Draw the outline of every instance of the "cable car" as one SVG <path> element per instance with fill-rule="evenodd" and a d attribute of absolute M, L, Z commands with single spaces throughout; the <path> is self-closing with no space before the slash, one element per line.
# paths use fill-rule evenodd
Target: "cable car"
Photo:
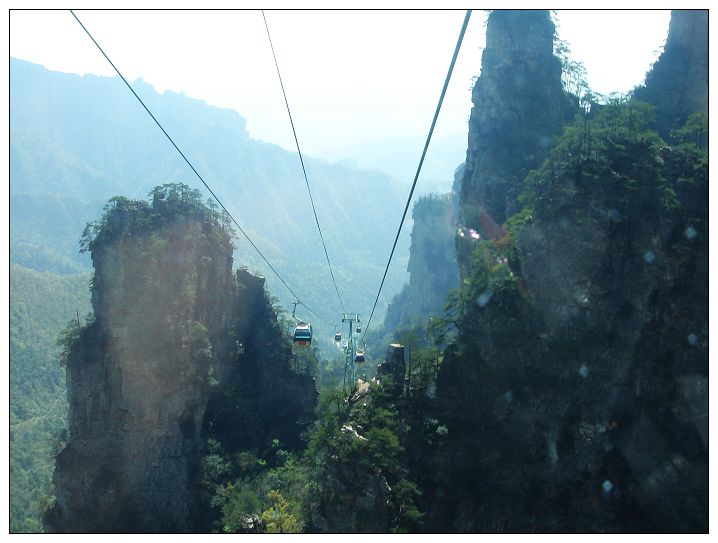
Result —
<path fill-rule="evenodd" d="M 357 324 L 356 331 L 357 333 L 361 333 L 361 324 Z"/>
<path fill-rule="evenodd" d="M 365 360 L 364 351 L 362 350 L 357 350 L 355 356 L 355 363 L 359 364 L 364 362 Z"/>
<path fill-rule="evenodd" d="M 337 343 L 341 342 L 342 336 L 342 335 L 340 331 L 339 331 L 335 333 L 334 339 Z"/>
<path fill-rule="evenodd" d="M 307 347 L 311 345 L 312 337 L 312 329 L 310 323 L 304 323 L 301 322 L 297 324 L 294 332 L 294 336 L 293 340 L 296 347 Z"/>

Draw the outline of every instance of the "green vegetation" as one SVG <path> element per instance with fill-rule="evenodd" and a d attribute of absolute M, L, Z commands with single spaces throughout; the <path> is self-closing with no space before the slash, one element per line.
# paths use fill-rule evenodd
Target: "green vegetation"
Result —
<path fill-rule="evenodd" d="M 664 214 L 703 233 L 707 220 L 694 210 L 707 182 L 707 123 L 704 115 L 693 115 L 682 129 L 676 130 L 670 145 L 651 130 L 652 108 L 642 103 L 612 100 L 577 118 L 565 131 L 543 166 L 527 175 L 521 200 L 524 209 L 507 220 L 505 236 L 495 241 L 483 241 L 471 248 L 467 275 L 461 287 L 450 292 L 442 317 L 407 325 L 397 339 L 411 352 L 405 392 L 395 395 L 390 378 L 366 383 L 366 389 L 349 399 L 331 384 L 340 378 L 343 361 L 322 359 L 314 348 L 294 361 L 294 373 L 321 377 L 322 396 L 315 423 L 300 443 L 284 443 L 277 437 L 261 438 L 247 449 L 235 445 L 243 439 L 221 440 L 219 435 L 209 435 L 197 485 L 202 507 L 197 516 L 207 531 L 230 533 L 291 533 L 314 530 L 342 509 L 375 516 L 379 524 L 333 525 L 333 529 L 409 532 L 420 530 L 426 517 L 425 489 L 433 486 L 432 459 L 446 446 L 449 429 L 434 412 L 433 397 L 447 344 L 460 359 L 474 350 L 475 323 L 488 302 L 502 318 L 493 322 L 493 341 L 510 341 L 526 329 L 530 307 L 517 272 L 518 242 L 525 228 L 560 211 L 581 222 L 599 220 L 586 209 L 598 199 L 619 214 L 608 217 L 615 222 L 649 219 L 660 222 Z M 61 277 L 13 266 L 11 278 L 11 530 L 40 531 L 40 511 L 52 498 L 50 480 L 53 457 L 67 439 L 62 363 L 93 316 L 78 318 L 88 310 L 87 275 Z M 152 203 L 118 197 L 110 200 L 101 219 L 85 228 L 81 244 L 83 251 L 96 251 L 106 244 L 133 237 L 142 239 L 136 247 L 144 261 L 164 248 L 164 241 L 146 234 L 180 217 L 195 217 L 214 226 L 203 233 L 227 244 L 232 229 L 227 217 L 186 185 L 172 182 L 151 191 Z M 234 406 L 231 417 L 250 427 L 258 426 L 241 388 L 227 387 L 223 401 Z M 211 362 L 213 355 L 207 329 L 198 324 L 192 330 L 196 359 Z M 292 320 L 273 298 L 281 339 L 275 347 L 289 348 Z M 187 285 L 177 285 L 178 299 L 196 294 Z M 424 206 L 445 206 L 441 198 L 423 198 Z M 246 354 L 240 344 L 235 353 L 240 361 Z M 210 385 L 218 385 L 213 373 Z"/>
<path fill-rule="evenodd" d="M 41 513 L 52 493 L 51 480 L 54 463 L 54 452 L 66 428 L 67 407 L 65 385 L 65 374 L 59 363 L 63 346 L 57 344 L 58 337 L 68 322 L 77 323 L 78 314 L 82 319 L 89 309 L 89 274 L 62 276 L 34 271 L 11 264 L 10 278 L 10 531 L 15 532 L 42 532 Z"/>
<path fill-rule="evenodd" d="M 414 206 L 412 212 L 414 223 L 412 234 L 411 256 L 408 266 L 411 276 L 410 282 L 394 297 L 389 305 L 383 325 L 371 328 L 368 334 L 368 351 L 375 357 L 382 356 L 386 345 L 396 341 L 406 344 L 402 338 L 406 333 L 421 339 L 420 344 L 423 348 L 429 344 L 426 330 L 428 317 L 441 315 L 446 296 L 450 290 L 458 286 L 458 271 L 456 263 L 456 242 L 455 207 L 458 203 L 456 194 L 430 194 L 421 197 Z"/>
<path fill-rule="evenodd" d="M 80 243 L 81 252 L 92 251 L 99 245 L 109 244 L 126 236 L 139 235 L 156 230 L 181 216 L 182 220 L 194 219 L 219 228 L 207 228 L 208 232 L 230 237 L 234 236 L 230 217 L 223 211 L 218 211 L 218 205 L 211 199 L 205 204 L 202 200 L 201 192 L 181 183 L 168 183 L 153 189 L 149 194 L 152 198 L 151 205 L 142 200 L 132 200 L 120 196 L 112 197 L 104 208 L 104 214 L 100 220 L 86 225 Z"/>
<path fill-rule="evenodd" d="M 229 454 L 217 439 L 209 437 L 207 451 L 202 460 L 199 487 L 202 509 L 200 521 L 206 530 L 213 533 L 236 533 L 259 532 L 278 533 L 301 532 L 306 524 L 307 516 L 304 506 L 308 484 L 306 468 L 299 456 L 284 449 L 278 439 L 273 439 L 271 445 L 261 450 L 242 450 Z"/>
<path fill-rule="evenodd" d="M 589 215 L 583 213 L 591 199 L 600 201 L 603 207 L 615 210 L 616 218 L 641 221 L 668 213 L 665 218 L 670 219 L 692 205 L 688 184 L 704 181 L 707 170 L 707 153 L 704 148 L 708 136 L 705 115 L 699 114 L 692 116 L 683 128 L 676 132 L 671 142 L 665 142 L 651 127 L 654 121 L 654 107 L 634 100 L 610 99 L 607 104 L 596 107 L 597 112 L 577 118 L 573 124 L 567 127 L 545 163 L 538 169 L 530 173 L 525 182 L 526 189 L 520 200 L 526 205 L 522 213 L 508 222 L 515 226 L 537 212 L 562 211 L 579 220 L 590 220 L 596 209 L 589 209 Z"/>
<path fill-rule="evenodd" d="M 668 144 L 652 128 L 655 119 L 654 108 L 648 104 L 623 98 L 610 97 L 605 104 L 594 104 L 590 111 L 578 116 L 565 130 L 540 168 L 531 171 L 524 181 L 524 190 L 518 200 L 524 205 L 521 211 L 507 219 L 505 236 L 495 242 L 485 240 L 473 249 L 469 240 L 458 239 L 470 260 L 469 272 L 462 286 L 449 294 L 444 317 L 432 319 L 430 329 L 441 345 L 452 342 L 445 335 L 464 326 L 471 330 L 477 313 L 489 301 L 510 303 L 501 294 L 510 292 L 523 297 L 519 279 L 517 242 L 523 230 L 538 220 L 552 220 L 557 216 L 565 216 L 576 224 L 597 228 L 606 221 L 637 232 L 651 230 L 670 223 L 680 235 L 687 225 L 702 231 L 707 225 L 700 212 L 703 191 L 707 186 L 707 127 L 705 114 L 692 114 L 684 127 L 676 131 Z M 505 315 L 516 313 L 506 305 Z"/>
<path fill-rule="evenodd" d="M 380 385 L 369 381 L 367 390 L 348 404 L 340 391 L 329 392 L 322 400 L 316 428 L 311 436 L 306 456 L 311 463 L 311 505 L 328 524 L 330 531 L 384 531 L 397 532 L 416 531 L 423 516 L 417 507 L 416 500 L 421 494 L 416 483 L 411 480 L 408 454 L 404 444 L 410 431 L 405 412 L 391 393 L 392 383 L 386 377 Z M 355 509 L 359 518 L 367 517 L 366 524 L 342 525 L 345 519 L 335 518 L 335 512 Z M 382 498 L 374 494 L 380 488 L 386 495 Z M 369 505 L 359 505 L 368 501 Z"/>
<path fill-rule="evenodd" d="M 419 508 L 422 492 L 412 473 L 422 480 L 430 476 L 424 470 L 428 458 L 415 458 L 409 453 L 410 447 L 428 453 L 443 443 L 446 430 L 436 419 L 427 416 L 427 410 L 439 363 L 439 351 L 434 348 L 421 349 L 417 346 L 409 372 L 412 377 L 409 393 L 396 396 L 390 377 L 385 377 L 380 384 L 373 381 L 365 383 L 355 397 L 349 400 L 341 389 L 324 389 L 317 410 L 316 421 L 308 436 L 307 450 L 291 452 L 276 438 L 254 449 L 230 451 L 217 438 L 209 437 L 207 451 L 202 461 L 199 491 L 202 497 L 202 524 L 207 531 L 231 533 L 278 533 L 316 531 L 329 527 L 330 531 L 371 531 L 412 532 L 420 528 L 424 515 Z M 366 523 L 357 524 L 341 524 L 352 521 L 334 514 L 353 510 L 352 517 L 357 523 L 366 515 Z M 381 495 L 372 497 L 377 490 Z"/>
<path fill-rule="evenodd" d="M 583 110 L 557 140 L 547 159 L 524 178 L 507 181 L 521 188 L 521 210 L 506 219 L 502 236 L 492 241 L 464 238 L 455 240 L 465 268 L 462 284 L 449 292 L 442 316 L 415 315 L 389 322 L 392 334 L 409 352 L 405 387 L 388 377 L 364 381 L 348 395 L 334 386 L 341 381 L 344 361 L 340 355 L 322 357 L 315 346 L 292 360 L 284 374 L 274 363 L 287 360 L 293 321 L 276 298 L 270 299 L 277 318 L 242 345 L 237 329 L 223 337 L 236 378 L 224 381 L 208 328 L 195 320 L 185 330 L 194 361 L 209 371 L 203 376 L 214 392 L 203 432 L 206 443 L 196 480 L 196 527 L 214 533 L 292 533 L 322 531 L 414 532 L 434 529 L 431 506 L 445 471 L 464 461 L 472 484 L 488 473 L 486 464 L 500 472 L 531 453 L 531 461 L 555 460 L 575 453 L 579 444 L 570 433 L 556 437 L 553 428 L 532 429 L 546 422 L 534 403 L 559 404 L 562 394 L 589 371 L 586 365 L 568 375 L 555 369 L 586 353 L 576 339 L 594 335 L 602 346 L 618 343 L 579 322 L 567 337 L 542 337 L 536 296 L 528 292 L 522 266 L 529 233 L 559 237 L 562 218 L 578 232 L 602 232 L 620 246 L 621 272 L 638 275 L 657 255 L 642 248 L 646 239 L 661 253 L 660 288 L 645 313 L 672 315 L 675 322 L 660 322 L 662 335 L 677 334 L 673 307 L 694 277 L 702 280 L 701 251 L 707 252 L 708 123 L 706 114 L 694 114 L 666 137 L 655 131 L 655 108 L 627 97 L 595 97 L 586 86 L 583 66 L 568 59 L 567 45 L 555 43 L 563 64 L 565 91 L 575 95 Z M 11 265 L 10 393 L 10 531 L 41 532 L 41 512 L 52 500 L 51 476 L 54 458 L 68 440 L 64 369 L 80 337 L 94 322 L 89 309 L 88 274 L 60 276 Z M 157 270 L 170 242 L 181 246 L 191 235 L 171 242 L 155 234 L 166 226 L 197 218 L 202 241 L 231 248 L 234 233 L 228 215 L 194 189 L 182 183 L 167 183 L 150 191 L 151 202 L 116 196 L 109 201 L 100 220 L 87 224 L 80 242 L 81 253 L 99 254 L 104 248 L 130 242 L 131 257 L 147 266 L 128 266 L 128 281 L 152 289 L 167 278 Z M 333 295 L 313 279 L 325 272 L 323 260 L 307 250 L 311 222 L 295 219 L 291 206 L 266 208 L 253 202 L 255 194 L 238 189 L 250 223 L 263 214 L 276 217 L 259 236 L 279 270 L 291 269 L 289 283 L 300 283 L 303 299 L 319 301 L 320 313 L 334 305 Z M 32 218 L 43 208 L 32 197 L 12 255 L 38 268 L 68 273 L 82 269 L 88 255 L 70 258 L 61 244 L 56 251 L 31 233 Z M 343 257 L 355 270 L 336 269 L 341 284 L 355 292 L 369 292 L 380 264 L 350 241 Z M 102 145 L 82 159 L 54 147 L 51 158 L 63 167 L 55 180 L 59 187 L 83 174 L 97 181 Z M 360 220 L 347 221 L 354 242 L 365 236 L 375 241 L 388 212 L 371 201 Z M 36 181 L 41 173 L 28 165 L 36 139 L 20 135 L 13 153 L 22 167 L 12 175 Z M 190 307 L 198 296 L 194 282 L 180 273 L 170 286 L 173 307 Z M 443 411 L 434 403 L 441 367 L 453 370 L 455 403 Z M 315 419 L 298 414 L 311 403 L 291 394 L 313 377 L 322 392 Z M 447 197 L 429 196 L 418 201 L 416 219 L 432 217 L 450 207 Z M 505 441 L 495 449 L 501 456 L 480 464 L 473 455 L 492 434 Z M 242 180 L 262 185 L 262 165 L 240 173 L 235 165 L 219 162 L 218 173 L 236 173 Z M 229 129 L 222 123 L 227 141 L 249 155 L 263 146 L 247 143 L 246 135 Z M 667 414 L 648 405 L 664 393 L 645 386 L 642 409 L 656 417 Z M 482 492 L 502 492 L 503 474 L 469 497 L 484 507 Z M 543 471 L 515 475 L 538 496 Z M 333 203 L 340 200 L 329 182 L 334 169 L 316 174 Z M 479 223 L 483 210 L 478 203 L 467 202 L 464 213 L 469 223 Z M 281 165 L 271 174 L 286 181 L 280 150 L 262 148 Z M 58 198 L 47 205 L 69 214 L 72 201 Z M 438 252 L 423 259 L 442 264 L 451 250 Z M 331 330 L 323 329 L 320 342 L 332 349 Z M 295 191 L 287 183 L 267 198 Z M 461 430 L 472 431 L 463 451 Z M 571 495 L 555 493 L 550 499 L 570 501 Z M 150 299 L 121 301 L 141 307 Z M 691 328 L 690 345 L 701 341 Z M 86 206 L 84 188 L 74 187 Z M 387 343 L 374 338 L 375 352 Z M 404 292 L 396 300 L 404 304 L 408 295 Z M 633 312 L 628 302 L 619 311 Z M 603 433 L 617 429 L 613 421 Z M 459 514 L 475 514 L 469 506 Z"/>

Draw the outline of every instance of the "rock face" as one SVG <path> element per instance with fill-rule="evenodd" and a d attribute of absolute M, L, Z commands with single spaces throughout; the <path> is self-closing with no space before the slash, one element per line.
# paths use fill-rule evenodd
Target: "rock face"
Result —
<path fill-rule="evenodd" d="M 516 532 L 700 532 L 708 530 L 707 353 L 708 226 L 707 160 L 696 146 L 671 147 L 628 133 L 605 140 L 601 153 L 578 159 L 574 147 L 551 153 L 524 225 L 494 244 L 481 241 L 458 252 L 459 264 L 466 281 L 457 342 L 447 350 L 437 378 L 439 419 L 448 426 L 448 445 L 437 458 L 437 487 L 426 494 L 432 526 L 441 531 Z M 512 189 L 504 172 L 522 159 L 510 159 L 514 114 L 536 105 L 503 102 L 506 112 L 480 117 L 478 102 L 472 115 L 469 142 L 483 142 L 492 131 L 505 148 L 490 157 L 477 152 L 467 165 L 461 204 L 464 219 L 470 218 L 471 206 L 480 202 L 499 223 L 519 204 L 512 201 L 522 176 Z M 509 52 L 491 55 L 510 59 L 517 38 L 503 19 L 513 16 L 506 12 L 489 19 L 487 50 L 500 42 Z M 690 46 L 686 28 L 700 15 L 678 15 L 666 48 L 684 42 L 684 50 L 702 50 L 701 40 Z M 540 115 L 536 133 L 529 120 L 518 141 L 524 148 L 560 120 Z M 525 61 L 518 58 L 515 71 L 508 63 L 494 86 L 513 85 L 527 69 Z M 546 49 L 546 38 L 518 17 L 517 27 Z M 652 85 L 659 79 L 648 77 L 646 95 L 661 95 Z M 699 99 L 682 116 L 702 110 Z M 699 96 L 707 80 L 697 81 Z"/>
<path fill-rule="evenodd" d="M 381 382 L 388 376 L 391 380 L 391 392 L 395 397 L 399 397 L 403 391 L 406 371 L 406 367 L 404 350 L 404 346 L 399 344 L 390 344 L 387 350 L 386 357 L 384 361 L 377 366 L 377 380 Z"/>
<path fill-rule="evenodd" d="M 234 352 L 218 366 L 219 383 L 211 397 L 207 409 L 206 424 L 211 424 L 211 433 L 219 438 L 226 451 L 230 452 L 265 447 L 274 439 L 278 439 L 284 448 L 294 450 L 302 446 L 299 435 L 313 417 L 318 395 L 313 378 L 307 375 L 302 355 L 293 356 L 264 287 L 264 278 L 254 276 L 245 269 L 240 268 L 236 274 L 236 294 L 231 303 L 229 326 L 232 338 L 236 338 Z"/>
<path fill-rule="evenodd" d="M 657 106 L 657 124 L 659 131 L 664 137 L 684 124 L 689 114 L 697 112 L 707 112 L 708 104 L 708 10 L 672 10 L 668 36 L 663 53 L 647 75 L 645 85 L 635 91 L 635 97 L 639 100 L 646 101 Z"/>
<path fill-rule="evenodd" d="M 458 285 L 458 269 L 456 263 L 454 238 L 456 219 L 457 194 L 451 193 L 444 195 L 432 195 L 419 199 L 412 210 L 414 225 L 412 231 L 408 270 L 410 274 L 410 281 L 389 305 L 385 322 L 385 330 L 397 330 L 415 325 L 424 325 L 428 316 L 441 313 L 448 292 Z"/>
<path fill-rule="evenodd" d="M 256 357 L 264 345 L 252 343 L 267 336 L 253 332 L 276 327 L 276 317 L 263 289 L 263 281 L 243 272 L 233 278 L 231 237 L 225 227 L 186 204 L 191 213 L 170 212 L 167 207 L 181 203 L 155 198 L 154 206 L 122 199 L 107 213 L 100 236 L 90 245 L 95 272 L 91 293 L 95 319 L 81 330 L 67 361 L 70 442 L 57 456 L 54 479 L 57 501 L 44 520 L 48 532 L 193 532 L 193 514 L 197 501 L 192 489 L 204 443 L 202 434 L 208 402 L 223 382 L 237 372 L 237 344 L 250 345 Z M 278 373 L 289 372 L 290 353 L 285 352 L 270 361 Z M 278 401 L 270 390 L 263 401 Z M 307 401 L 310 406 L 317 393 L 312 390 Z M 296 394 L 308 392 L 306 385 Z"/>
<path fill-rule="evenodd" d="M 384 476 L 379 471 L 367 471 L 364 467 L 340 465 L 332 462 L 328 464 L 323 482 L 323 489 L 334 499 L 327 499 L 312 511 L 312 521 L 316 529 L 322 533 L 385 533 L 390 522 L 389 514 L 386 506 L 391 490 Z M 346 427 L 349 434 L 353 428 Z M 358 434 L 353 439 L 360 439 Z"/>
<path fill-rule="evenodd" d="M 495 237 L 498 232 L 494 225 L 500 225 L 517 210 L 516 198 L 520 182 L 529 170 L 539 165 L 547 155 L 555 136 L 560 133 L 564 119 L 572 117 L 575 111 L 566 98 L 561 86 L 561 62 L 553 54 L 553 40 L 555 29 L 547 10 L 498 10 L 491 13 L 488 20 L 486 48 L 483 53 L 481 75 L 473 89 L 466 166 L 462 183 L 459 219 L 461 226 L 479 231 L 483 237 Z"/>
<path fill-rule="evenodd" d="M 46 525 L 47 531 L 78 532 L 133 531 L 188 531 L 192 500 L 189 490 L 193 467 L 201 448 L 200 432 L 209 391 L 208 376 L 210 359 L 204 352 L 226 321 L 229 308 L 222 294 L 231 291 L 231 248 L 227 240 L 223 247 L 202 242 L 202 223 L 180 219 L 141 239 L 121 240 L 93 251 L 93 262 L 96 270 L 92 293 L 95 320 L 81 336 L 67 364 L 70 442 L 57 458 L 54 480 L 58 501 Z M 147 265 L 139 265 L 147 257 Z"/>

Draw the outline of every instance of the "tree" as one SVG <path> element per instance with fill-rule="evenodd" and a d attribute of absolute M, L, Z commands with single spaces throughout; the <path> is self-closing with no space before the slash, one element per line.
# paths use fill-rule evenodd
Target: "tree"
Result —
<path fill-rule="evenodd" d="M 289 511 L 290 505 L 280 492 L 275 490 L 271 490 L 268 495 L 271 503 L 270 507 L 262 513 L 262 520 L 266 527 L 267 533 L 301 533 L 301 525 L 293 514 Z"/>

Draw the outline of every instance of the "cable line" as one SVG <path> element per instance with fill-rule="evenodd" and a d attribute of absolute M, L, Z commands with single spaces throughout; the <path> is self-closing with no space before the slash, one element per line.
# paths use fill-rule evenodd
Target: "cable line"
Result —
<path fill-rule="evenodd" d="M 218 203 L 254 249 L 287 289 L 308 311 L 321 320 L 327 323 L 329 323 L 312 310 L 303 302 L 299 298 L 259 249 L 221 201 L 178 146 L 146 105 L 138 95 L 81 21 L 73 10 L 69 10 L 72 15 L 125 84 L 169 141 L 181 156 L 197 177 Z"/>
<path fill-rule="evenodd" d="M 399 237 L 417 182 L 439 114 L 458 55 L 464 36 L 471 14 L 472 10 L 467 10 L 444 84 L 425 144 L 413 182 L 411 189 L 391 251 L 374 303 L 370 316 L 362 336 L 362 341 L 364 341 L 378 301 Z"/>
<path fill-rule="evenodd" d="M 306 170 L 291 113 L 277 60 L 264 10 L 261 9 L 268 38 L 285 103 L 294 137 L 302 169 L 310 199 L 312 209 L 320 237 L 333 283 L 343 312 L 346 313 L 335 278 L 322 232 L 315 208 Z"/>

